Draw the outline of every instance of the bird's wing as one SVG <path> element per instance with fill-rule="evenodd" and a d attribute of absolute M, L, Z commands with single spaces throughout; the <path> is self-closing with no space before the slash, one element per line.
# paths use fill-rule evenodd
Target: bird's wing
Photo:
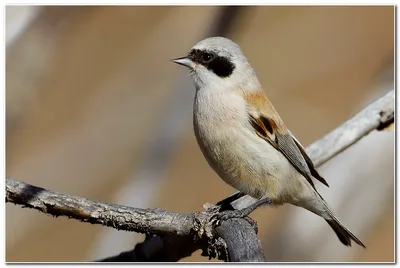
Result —
<path fill-rule="evenodd" d="M 326 180 L 319 174 L 314 165 L 312 161 L 306 152 L 304 148 L 291 132 L 289 131 L 290 134 L 304 158 L 307 164 L 312 176 L 328 187 L 330 187 L 329 186 Z"/>
<path fill-rule="evenodd" d="M 329 186 L 325 179 L 319 175 L 312 162 L 302 146 L 285 126 L 277 114 L 274 118 L 267 116 L 266 107 L 275 111 L 271 103 L 266 98 L 263 100 L 256 103 L 253 101 L 248 103 L 255 105 L 253 107 L 249 107 L 249 120 L 258 136 L 265 140 L 284 155 L 288 160 L 296 169 L 300 173 L 305 177 L 310 184 L 314 187 L 314 184 L 312 180 L 312 175 L 323 184 L 329 187 Z"/>

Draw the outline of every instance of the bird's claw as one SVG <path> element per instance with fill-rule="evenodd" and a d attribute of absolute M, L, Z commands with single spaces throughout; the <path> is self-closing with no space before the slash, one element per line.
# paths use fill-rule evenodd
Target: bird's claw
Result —
<path fill-rule="evenodd" d="M 256 222 L 247 215 L 249 214 L 241 210 L 226 210 L 228 211 L 223 211 L 218 213 L 218 214 L 213 215 L 210 219 L 210 221 L 212 221 L 214 225 L 219 226 L 220 226 L 222 222 L 233 218 L 242 218 L 246 220 L 252 227 L 255 231 L 257 234 L 258 232 L 258 226 Z"/>

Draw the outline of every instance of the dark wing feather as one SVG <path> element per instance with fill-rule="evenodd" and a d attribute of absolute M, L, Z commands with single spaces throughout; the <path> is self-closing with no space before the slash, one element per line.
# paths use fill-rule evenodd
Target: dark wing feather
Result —
<path fill-rule="evenodd" d="M 261 116 L 258 119 L 250 115 L 250 121 L 257 134 L 262 138 L 268 142 L 275 148 L 283 154 L 296 169 L 300 173 L 305 177 L 310 184 L 314 187 L 314 184 L 311 177 L 313 176 L 321 182 L 327 186 L 328 186 L 327 182 L 319 175 L 314 166 L 311 160 L 306 153 L 303 148 L 297 140 L 292 136 L 290 132 L 286 133 L 282 133 L 273 130 L 277 128 L 275 121 L 271 119 Z"/>
<path fill-rule="evenodd" d="M 329 185 L 325 179 L 321 176 L 315 168 L 315 167 L 312 161 L 308 155 L 303 147 L 297 139 L 290 133 L 297 146 L 302 154 L 308 166 L 312 176 L 328 187 L 329 187 Z"/>

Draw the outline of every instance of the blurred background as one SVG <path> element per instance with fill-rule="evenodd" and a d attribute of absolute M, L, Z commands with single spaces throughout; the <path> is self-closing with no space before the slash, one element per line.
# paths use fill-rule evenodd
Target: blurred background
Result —
<path fill-rule="evenodd" d="M 276 108 L 288 126 L 305 147 L 325 135 L 371 102 L 394 87 L 394 6 L 303 7 L 299 6 L 222 7 L 202 6 L 136 7 L 64 6 L 6 6 L 6 175 L 44 188 L 97 200 L 145 208 L 161 208 L 176 212 L 200 211 L 204 202 L 215 203 L 233 192 L 207 165 L 196 143 L 192 128 L 192 110 L 194 87 L 185 68 L 172 63 L 170 59 L 182 56 L 196 43 L 206 37 L 216 35 L 229 37 L 239 44 L 253 66 Z M 386 131 L 374 132 L 318 169 L 329 183 L 330 189 L 318 183 L 318 188 L 343 221 L 367 246 L 366 250 L 356 246 L 349 248 L 343 246 L 325 221 L 304 210 L 288 205 L 278 208 L 261 208 L 251 215 L 259 224 L 259 235 L 267 258 L 272 261 L 394 261 L 394 127 Z M 62 218 L 56 218 L 31 210 L 6 204 L 6 261 L 89 261 L 110 256 L 133 248 L 144 236 Z M 182 261 L 209 261 L 197 252 Z"/>

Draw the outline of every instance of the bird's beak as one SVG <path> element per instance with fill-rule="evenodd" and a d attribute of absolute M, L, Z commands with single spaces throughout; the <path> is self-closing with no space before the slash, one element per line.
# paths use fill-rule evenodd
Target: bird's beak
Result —
<path fill-rule="evenodd" d="M 171 60 L 175 63 L 185 66 L 189 68 L 193 68 L 194 63 L 187 57 L 180 57 L 182 58 L 178 58 Z"/>

